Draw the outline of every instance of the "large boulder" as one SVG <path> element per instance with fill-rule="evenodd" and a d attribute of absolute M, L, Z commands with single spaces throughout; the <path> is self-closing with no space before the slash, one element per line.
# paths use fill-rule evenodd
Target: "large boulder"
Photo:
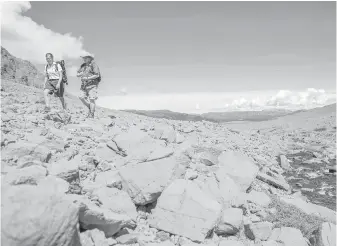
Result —
<path fill-rule="evenodd" d="M 48 245 L 53 246 L 63 245 L 64 246 L 80 246 L 78 224 L 78 216 L 79 212 L 78 207 L 70 202 L 61 194 L 44 187 L 23 185 L 10 187 L 9 189 L 3 190 L 2 199 L 2 209 L 1 244 L 15 246 L 29 245 L 42 246 Z"/>
<path fill-rule="evenodd" d="M 56 176 L 65 180 L 68 182 L 76 181 L 79 177 L 79 165 L 81 161 L 80 156 L 77 156 L 69 161 L 66 159 L 62 159 L 49 165 L 48 168 L 50 174 Z"/>
<path fill-rule="evenodd" d="M 122 182 L 122 189 L 126 191 L 132 199 L 135 204 L 140 205 L 145 205 L 153 202 L 157 200 L 161 193 L 170 182 L 175 178 L 177 169 L 179 164 L 175 158 L 165 158 L 167 159 L 158 160 L 150 162 L 141 163 L 134 165 L 127 166 L 120 169 L 120 174 Z"/>
<path fill-rule="evenodd" d="M 273 240 L 283 244 L 285 246 L 295 246 L 293 245 L 300 246 L 308 246 L 308 242 L 307 241 L 303 236 L 300 230 L 296 229 L 297 228 L 285 227 L 280 227 L 282 228 L 277 228 L 273 229 L 271 236 L 270 235 L 269 240 Z"/>
<path fill-rule="evenodd" d="M 243 212 L 241 209 L 237 208 L 228 208 L 230 209 L 225 209 L 222 214 L 221 220 L 217 227 L 216 226 L 215 233 L 218 235 L 234 235 L 240 231 L 240 229 L 243 225 Z"/>
<path fill-rule="evenodd" d="M 254 203 L 262 207 L 266 207 L 272 202 L 271 199 L 266 193 L 253 190 L 247 195 L 247 201 Z"/>
<path fill-rule="evenodd" d="M 102 187 L 92 192 L 92 196 L 98 199 L 98 201 L 102 204 L 101 207 L 107 209 L 116 213 L 124 214 L 128 215 L 131 219 L 136 220 L 137 218 L 137 211 L 135 206 L 128 194 L 124 191 L 114 188 Z"/>
<path fill-rule="evenodd" d="M 174 234 L 189 238 L 194 241 L 202 242 L 219 221 L 220 219 L 222 209 L 221 204 L 204 192 L 194 183 L 188 180 L 177 179 L 166 188 L 158 200 L 155 208 L 149 220 L 150 226 Z"/>
<path fill-rule="evenodd" d="M 97 229 L 92 229 L 94 230 L 88 230 L 80 234 L 82 245 L 83 246 L 109 246 L 109 242 L 107 238 L 105 236 L 104 232 L 101 231 Z"/>
<path fill-rule="evenodd" d="M 43 167 L 39 166 L 29 166 L 29 167 L 18 169 L 8 173 L 4 178 L 3 182 L 12 185 L 20 185 L 24 184 L 37 185 L 40 180 L 46 177 L 47 173 L 47 169 Z"/>
<path fill-rule="evenodd" d="M 312 245 L 325 246 L 333 246 L 337 245 L 336 242 L 336 225 L 331 223 L 325 222 L 317 229 L 317 230 L 313 232 L 313 238 L 309 239 L 312 243 Z"/>
<path fill-rule="evenodd" d="M 253 163 L 248 157 L 238 152 L 227 151 L 222 153 L 218 158 L 219 164 L 228 175 L 237 183 L 241 190 L 245 192 L 249 188 L 251 184 L 254 180 L 258 172 L 258 166 Z"/>
<path fill-rule="evenodd" d="M 243 242 L 235 240 L 222 240 L 221 242 L 220 240 L 219 246 L 245 246 L 245 244 Z"/>
<path fill-rule="evenodd" d="M 43 187 L 45 187 L 57 193 L 62 193 L 64 194 L 68 192 L 70 186 L 68 182 L 62 179 L 55 176 L 49 175 L 42 179 L 38 182 L 38 186 Z"/>
<path fill-rule="evenodd" d="M 257 239 L 266 241 L 270 236 L 272 232 L 272 230 L 273 224 L 269 222 L 260 222 L 256 223 L 253 223 L 245 225 L 245 233 L 248 238 L 252 240 L 256 240 Z"/>
<path fill-rule="evenodd" d="M 39 160 L 42 162 L 48 162 L 50 159 L 52 155 L 50 150 L 46 146 L 28 142 L 22 141 L 9 145 L 8 148 L 3 151 L 2 152 L 2 158 L 21 158 L 21 157 L 29 155 L 33 157 L 34 159 Z"/>
<path fill-rule="evenodd" d="M 126 227 L 135 227 L 135 221 L 126 214 L 122 212 L 115 212 L 108 209 L 97 206 L 95 203 L 84 197 L 77 195 L 70 194 L 72 195 L 67 195 L 67 198 L 79 207 L 79 220 L 80 224 L 83 229 L 98 229 L 104 232 L 106 237 L 111 237 L 123 228 Z"/>
<path fill-rule="evenodd" d="M 329 222 L 336 224 L 336 212 L 328 208 L 314 204 L 305 201 L 300 198 L 293 198 L 281 197 L 280 200 L 288 204 L 293 205 L 303 211 L 304 213 L 308 214 L 312 214 L 316 215 Z"/>

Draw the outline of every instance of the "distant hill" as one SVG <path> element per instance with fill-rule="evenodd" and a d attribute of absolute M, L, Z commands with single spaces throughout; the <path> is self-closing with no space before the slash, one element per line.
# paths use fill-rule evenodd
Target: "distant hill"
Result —
<path fill-rule="evenodd" d="M 211 112 L 198 115 L 199 114 L 190 114 L 175 112 L 168 110 L 122 110 L 124 111 L 146 116 L 156 118 L 163 118 L 172 120 L 191 121 L 201 121 L 203 120 L 220 123 L 221 122 L 244 121 L 262 121 L 271 120 L 276 118 L 294 113 L 293 111 L 287 110 L 280 110 L 276 109 L 274 110 L 252 111 L 246 111 L 224 112 Z"/>
<path fill-rule="evenodd" d="M 5 48 L 1 47 L 1 79 L 14 81 L 14 82 L 23 84 L 36 87 L 37 88 L 43 88 L 44 77 L 43 73 L 37 70 L 35 66 L 31 62 L 17 58 L 9 53 Z"/>

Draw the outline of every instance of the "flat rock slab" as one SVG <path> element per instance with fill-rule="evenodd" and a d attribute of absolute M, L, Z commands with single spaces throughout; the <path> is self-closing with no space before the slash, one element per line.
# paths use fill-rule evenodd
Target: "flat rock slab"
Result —
<path fill-rule="evenodd" d="M 65 199 L 63 195 L 54 192 L 48 188 L 33 186 L 21 185 L 23 186 L 15 186 L 3 191 L 2 198 L 2 210 L 1 245 L 15 246 L 30 245 L 43 246 L 47 245 L 80 246 L 78 226 L 78 219 L 79 211 L 77 206 Z"/>
<path fill-rule="evenodd" d="M 47 173 L 47 169 L 43 167 L 39 166 L 32 166 L 24 168 L 15 170 L 14 170 L 6 175 L 4 178 L 3 182 L 7 183 L 11 185 L 21 185 L 25 184 L 30 185 L 37 185 L 39 181 L 45 177 L 46 177 Z"/>
<path fill-rule="evenodd" d="M 257 240 L 255 239 L 266 241 L 270 236 L 272 232 L 272 230 L 273 224 L 269 222 L 257 222 L 259 223 L 254 223 L 246 225 L 245 226 L 245 233 L 248 238 L 252 240 Z"/>
<path fill-rule="evenodd" d="M 175 177 L 175 173 L 178 168 L 178 163 L 176 159 L 172 157 L 173 158 L 167 158 L 150 162 L 146 162 L 124 167 L 120 169 L 120 175 L 122 182 L 122 189 L 126 191 L 132 199 L 135 204 L 140 205 L 145 205 L 153 202 L 157 200 L 161 193 L 165 188 L 171 181 Z"/>
<path fill-rule="evenodd" d="M 79 156 L 77 156 L 69 161 L 66 159 L 62 159 L 56 162 L 49 165 L 48 169 L 51 175 L 53 175 L 63 179 L 69 182 L 71 182 L 79 178 L 79 165 L 81 161 Z"/>
<path fill-rule="evenodd" d="M 109 210 L 116 213 L 128 215 L 131 219 L 136 220 L 138 214 L 135 206 L 128 194 L 124 191 L 119 190 L 115 188 L 102 187 L 92 192 L 92 196 L 97 197 L 101 204 L 102 204 L 101 207 Z"/>
<path fill-rule="evenodd" d="M 258 179 L 266 183 L 275 187 L 276 188 L 282 189 L 288 191 L 290 188 L 289 184 L 280 180 L 278 180 L 274 178 L 267 174 L 260 172 L 257 175 L 257 179 Z"/>
<path fill-rule="evenodd" d="M 191 181 L 178 179 L 166 188 L 158 200 L 156 207 L 153 212 L 149 221 L 150 226 L 174 234 L 189 238 L 194 241 L 202 242 L 219 221 L 220 219 L 222 209 L 221 204 L 205 193 L 194 183 Z"/>
<path fill-rule="evenodd" d="M 84 229 L 98 229 L 104 232 L 106 237 L 111 237 L 123 228 L 126 227 L 131 227 L 131 228 L 135 226 L 135 222 L 128 215 L 121 213 L 117 213 L 112 211 L 108 209 L 99 207 L 91 201 L 84 197 L 78 195 L 68 194 L 67 197 L 68 200 L 71 201 L 79 207 L 79 221 L 81 225 Z"/>
<path fill-rule="evenodd" d="M 240 231 L 240 229 L 243 225 L 243 213 L 242 209 L 236 208 L 228 208 L 230 209 L 225 209 L 222 213 L 221 220 L 217 227 L 215 231 L 217 235 L 234 235 Z"/>
<path fill-rule="evenodd" d="M 271 236 L 270 235 L 269 240 L 273 240 L 278 242 L 284 245 L 285 246 L 308 246 L 308 244 L 306 240 L 303 236 L 300 230 L 299 230 L 295 228 L 287 227 L 283 227 L 281 228 L 277 228 L 273 229 Z"/>
<path fill-rule="evenodd" d="M 240 188 L 244 192 L 249 188 L 251 184 L 254 180 L 258 172 L 258 166 L 253 163 L 248 157 L 243 154 L 238 152 L 229 151 L 227 152 L 223 152 L 218 158 L 219 165 L 223 167 L 223 169 L 235 182 Z"/>

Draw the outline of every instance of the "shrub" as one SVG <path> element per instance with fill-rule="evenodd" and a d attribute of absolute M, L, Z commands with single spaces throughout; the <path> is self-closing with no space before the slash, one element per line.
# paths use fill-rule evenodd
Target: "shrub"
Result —
<path fill-rule="evenodd" d="M 267 216 L 266 220 L 273 223 L 276 228 L 285 227 L 291 227 L 299 229 L 302 232 L 303 236 L 309 239 L 314 231 L 319 228 L 319 227 L 324 221 L 323 219 L 315 215 L 309 215 L 305 213 L 301 210 L 295 206 L 282 202 L 277 196 L 271 196 L 272 202 L 270 205 L 270 208 L 276 208 L 276 213 L 271 213 Z"/>

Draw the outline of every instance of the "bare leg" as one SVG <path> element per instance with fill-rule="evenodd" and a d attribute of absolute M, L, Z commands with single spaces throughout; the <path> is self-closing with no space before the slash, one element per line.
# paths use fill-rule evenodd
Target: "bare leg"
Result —
<path fill-rule="evenodd" d="M 44 91 L 44 95 L 45 103 L 46 107 L 50 108 L 50 104 L 49 91 L 50 90 L 46 89 Z"/>
<path fill-rule="evenodd" d="M 92 115 L 93 118 L 94 115 L 96 106 L 95 101 L 96 100 L 90 100 L 90 107 L 89 107 L 91 115 Z"/>
<path fill-rule="evenodd" d="M 90 104 L 88 100 L 86 99 L 88 98 L 83 97 L 79 97 L 79 98 L 84 105 L 90 109 Z"/>
<path fill-rule="evenodd" d="M 59 97 L 62 105 L 63 110 L 66 110 L 66 104 L 64 98 L 65 97 Z"/>

